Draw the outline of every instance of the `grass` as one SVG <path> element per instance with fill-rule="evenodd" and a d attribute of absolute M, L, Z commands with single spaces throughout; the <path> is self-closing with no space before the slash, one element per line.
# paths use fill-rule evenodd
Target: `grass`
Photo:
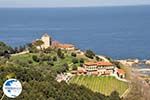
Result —
<path fill-rule="evenodd" d="M 72 61 L 72 59 L 75 57 L 72 57 L 70 53 L 65 53 L 65 57 L 66 58 L 62 59 L 58 57 L 57 57 L 57 53 L 56 52 L 52 52 L 48 54 L 46 54 L 44 55 L 52 57 L 56 56 L 57 58 L 57 61 L 53 61 L 54 65 L 53 67 L 52 65 L 52 69 L 55 70 L 59 69 L 62 65 L 66 63 L 66 64 L 70 65 L 69 66 L 70 71 L 72 68 L 72 64 L 73 66 Z M 25 54 L 14 56 L 11 57 L 10 61 L 16 62 L 20 61 L 21 62 L 28 63 L 30 61 L 34 62 L 31 64 L 33 65 L 37 65 L 38 67 L 38 63 L 34 61 L 33 61 L 32 56 L 35 55 L 40 56 L 40 53 L 28 53 L 26 54 Z M 76 64 L 79 65 L 79 63 Z M 45 61 L 44 63 L 46 63 Z"/>
<path fill-rule="evenodd" d="M 116 91 L 121 95 L 125 92 L 128 87 L 128 84 L 124 82 L 118 80 L 114 77 L 109 76 L 105 77 L 107 76 L 103 77 L 91 76 L 84 76 L 80 75 L 82 76 L 74 76 L 70 81 L 70 83 L 74 83 L 80 85 L 82 85 L 90 89 L 95 92 L 99 92 L 106 95 L 110 95 L 112 93 L 110 92 Z"/>

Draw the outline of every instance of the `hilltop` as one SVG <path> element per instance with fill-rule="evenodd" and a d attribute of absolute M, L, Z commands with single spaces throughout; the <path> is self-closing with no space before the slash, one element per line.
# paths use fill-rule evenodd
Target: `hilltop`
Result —
<path fill-rule="evenodd" d="M 66 44 L 62 44 L 56 45 L 59 47 L 54 46 L 42 47 L 40 46 L 44 44 L 41 40 L 38 40 L 33 43 L 29 44 L 28 45 L 23 51 L 27 49 L 28 49 L 28 52 L 23 53 L 19 53 L 19 50 L 12 55 L 9 52 L 6 54 L 10 56 L 5 56 L 5 52 L 3 52 L 4 56 L 0 58 L 0 74 L 1 72 L 0 79 L 0 86 L 2 86 L 3 82 L 8 79 L 11 78 L 16 78 L 21 81 L 23 88 L 24 88 L 22 94 L 15 100 L 22 100 L 35 99 L 58 100 L 64 100 L 69 99 L 67 100 L 72 100 L 72 98 L 76 98 L 78 100 L 84 99 L 85 100 L 111 100 L 115 99 L 116 100 L 120 100 L 119 94 L 121 96 L 122 94 L 128 87 L 126 82 L 122 82 L 118 80 L 112 76 L 110 81 L 106 81 L 105 82 L 110 84 L 112 81 L 112 86 L 108 88 L 102 86 L 98 87 L 103 89 L 99 91 L 95 91 L 96 87 L 92 89 L 93 88 L 89 88 L 97 85 L 95 85 L 90 83 L 88 83 L 90 87 L 87 87 L 83 80 L 77 80 L 81 82 L 77 85 L 75 81 L 72 80 L 76 79 L 76 77 L 86 75 L 87 74 L 79 73 L 73 74 L 72 71 L 76 71 L 76 72 L 80 71 L 81 68 L 84 69 L 86 62 L 105 62 L 104 59 L 99 58 L 93 51 L 89 50 L 83 52 L 78 49 L 74 48 L 70 50 L 66 49 Z M 98 79 L 97 84 L 98 84 L 102 81 L 98 80 L 103 77 L 103 80 L 108 80 L 110 75 L 96 76 L 95 75 L 91 73 L 90 77 L 94 77 L 91 79 L 96 82 Z M 70 73 L 72 77 L 68 76 L 70 77 L 68 83 L 66 79 L 62 79 L 61 81 L 57 82 L 58 80 L 56 79 L 58 75 L 69 75 L 66 73 Z M 117 85 L 122 87 L 122 89 L 118 87 L 113 88 L 113 82 L 115 82 L 121 85 Z M 115 66 L 114 63 L 110 61 L 111 62 L 106 62 Z M 2 96 L 2 89 L 0 92 L 0 96 Z M 87 78 L 86 80 L 88 81 L 92 80 Z M 67 44 L 69 47 L 72 46 Z M 6 96 L 5 99 L 7 100 Z M 36 47 L 39 46 L 38 48 Z M 115 68 L 117 67 L 112 67 Z"/>

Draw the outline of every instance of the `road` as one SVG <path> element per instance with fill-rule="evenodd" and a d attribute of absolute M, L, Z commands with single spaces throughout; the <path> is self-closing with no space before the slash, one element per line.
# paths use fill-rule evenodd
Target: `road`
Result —
<path fill-rule="evenodd" d="M 16 56 L 24 54 L 29 53 L 29 51 L 24 51 L 19 53 L 13 54 L 10 55 L 12 56 Z"/>

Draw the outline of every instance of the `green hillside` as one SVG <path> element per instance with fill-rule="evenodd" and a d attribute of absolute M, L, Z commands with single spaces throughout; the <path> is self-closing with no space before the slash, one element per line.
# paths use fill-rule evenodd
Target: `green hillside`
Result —
<path fill-rule="evenodd" d="M 82 85 L 90 89 L 95 92 L 99 92 L 104 94 L 106 95 L 110 95 L 112 91 L 116 91 L 121 95 L 125 92 L 128 87 L 128 84 L 124 82 L 118 80 L 114 77 L 109 77 L 111 76 L 107 77 L 105 75 L 105 77 L 89 76 L 74 76 L 70 81 L 70 83 L 74 83 L 80 85 Z"/>

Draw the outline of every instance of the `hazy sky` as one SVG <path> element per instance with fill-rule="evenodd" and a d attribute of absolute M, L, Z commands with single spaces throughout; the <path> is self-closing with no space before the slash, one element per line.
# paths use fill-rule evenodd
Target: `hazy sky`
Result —
<path fill-rule="evenodd" d="M 0 7 L 79 7 L 77 6 L 81 7 L 84 6 L 82 7 L 87 6 L 114 6 L 129 5 L 150 5 L 150 0 L 0 0 Z"/>

